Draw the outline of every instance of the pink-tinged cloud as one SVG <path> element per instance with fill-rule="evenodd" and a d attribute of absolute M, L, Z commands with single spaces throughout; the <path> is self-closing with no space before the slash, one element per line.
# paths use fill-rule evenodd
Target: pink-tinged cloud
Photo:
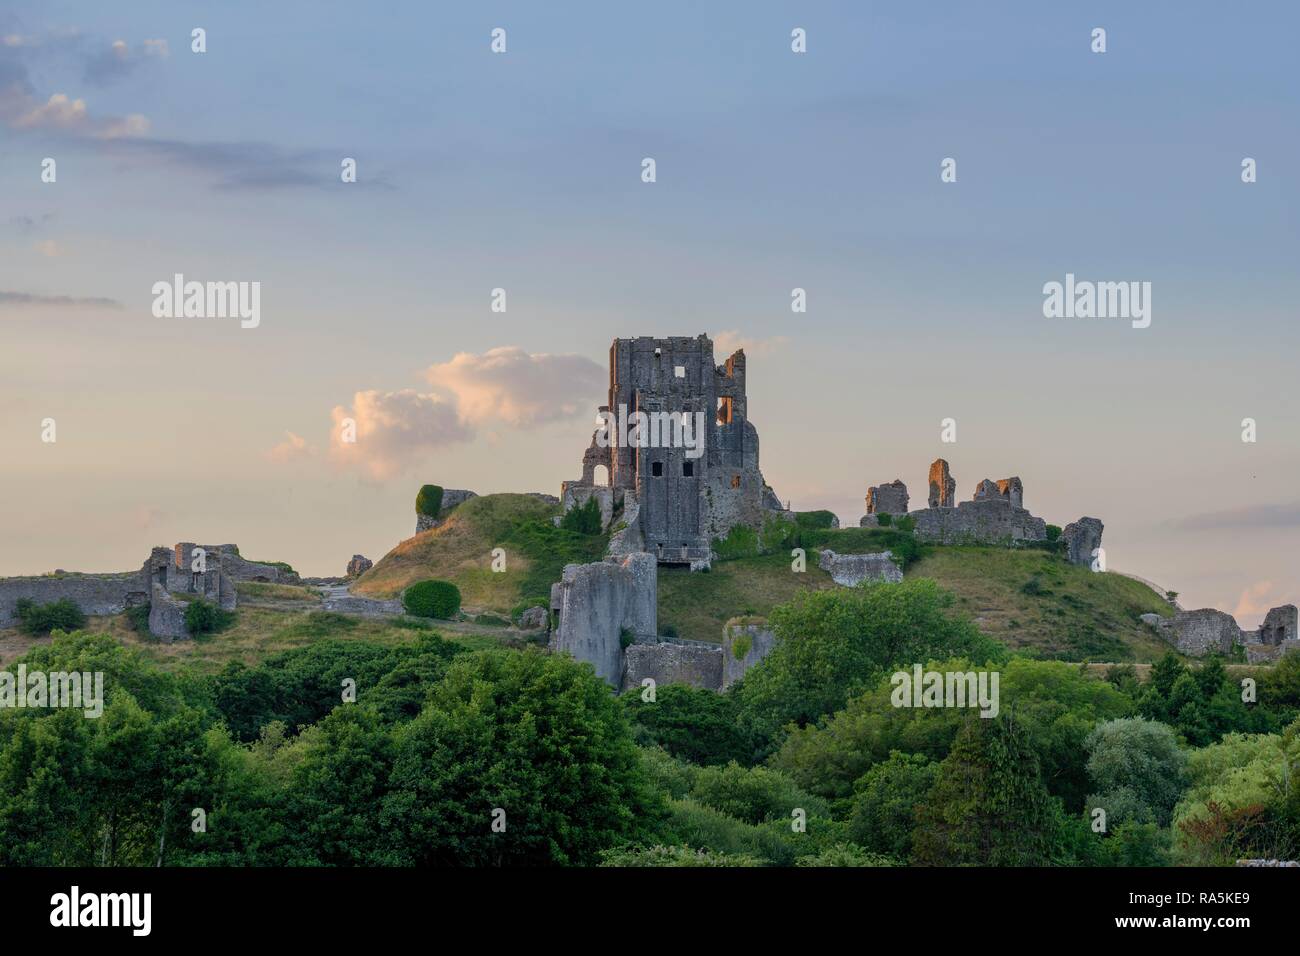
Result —
<path fill-rule="evenodd" d="M 273 462 L 283 464 L 310 458 L 315 454 L 315 449 L 302 437 L 291 431 L 286 430 L 284 439 L 269 450 L 266 456 Z"/>
<path fill-rule="evenodd" d="M 462 423 L 453 404 L 436 395 L 419 393 L 412 389 L 393 392 L 371 390 L 355 392 L 351 408 L 336 406 L 332 412 L 333 425 L 330 436 L 330 457 L 339 465 L 357 468 L 375 481 L 387 480 L 426 460 L 432 452 L 447 445 L 471 440 L 474 430 Z M 355 441 L 347 441 L 354 430 Z"/>
<path fill-rule="evenodd" d="M 1239 619 L 1243 617 L 1262 616 L 1273 606 L 1267 596 L 1273 591 L 1274 585 L 1272 581 L 1261 581 L 1247 587 L 1242 593 L 1233 612 L 1233 616 Z"/>
<path fill-rule="evenodd" d="M 745 336 L 736 330 L 723 330 L 713 335 L 715 361 L 722 362 L 737 350 L 743 349 L 748 357 L 780 353 L 788 347 L 789 341 L 787 337 L 779 336 L 764 338 Z"/>
<path fill-rule="evenodd" d="M 459 353 L 451 361 L 429 367 L 426 376 L 434 390 L 454 401 L 462 422 L 470 426 L 499 424 L 515 427 L 529 427 L 570 418 L 585 412 L 592 413 L 607 385 L 607 370 L 590 359 L 577 355 L 531 354 L 518 347 L 497 347 L 482 354 Z"/>

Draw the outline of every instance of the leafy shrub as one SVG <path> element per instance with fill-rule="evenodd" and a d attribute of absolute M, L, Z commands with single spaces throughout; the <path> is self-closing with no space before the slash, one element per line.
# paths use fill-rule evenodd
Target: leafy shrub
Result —
<path fill-rule="evenodd" d="M 724 766 L 705 767 L 698 771 L 690 796 L 699 803 L 751 824 L 760 824 L 775 820 L 788 822 L 794 809 L 803 809 L 808 817 L 829 817 L 830 811 L 825 801 L 804 791 L 783 773 L 763 767 L 745 768 L 733 761 Z"/>
<path fill-rule="evenodd" d="M 437 579 L 419 582 L 407 588 L 402 597 L 403 605 L 407 612 L 417 617 L 451 619 L 459 611 L 461 604 L 461 595 L 458 588 L 451 582 Z"/>
<path fill-rule="evenodd" d="M 140 634 L 149 634 L 148 624 L 151 608 L 151 603 L 146 603 L 125 609 L 125 617 L 128 625 L 133 632 Z"/>
<path fill-rule="evenodd" d="M 669 846 L 657 845 L 649 848 L 622 848 L 604 851 L 599 865 L 603 867 L 760 867 L 766 865 L 766 861 L 749 854 L 735 854 L 721 853 L 684 846 Z"/>
<path fill-rule="evenodd" d="M 1052 542 L 1056 541 L 1062 535 L 1062 527 L 1051 524 L 1047 524 L 1046 527 L 1046 537 L 1047 541 Z"/>
<path fill-rule="evenodd" d="M 877 513 L 877 522 L 880 527 L 890 527 L 892 524 L 892 515 L 889 513 Z"/>
<path fill-rule="evenodd" d="M 416 500 L 416 510 L 418 514 L 436 518 L 440 512 L 443 496 L 443 488 L 437 485 L 425 484 L 418 492 Z"/>
<path fill-rule="evenodd" d="M 796 522 L 799 528 L 818 529 L 828 529 L 834 527 L 836 522 L 836 516 L 828 510 L 814 510 L 816 511 L 797 512 L 795 516 Z"/>
<path fill-rule="evenodd" d="M 234 614 L 202 599 L 196 599 L 187 605 L 184 616 L 184 621 L 187 632 L 194 635 L 215 633 L 229 626 L 236 619 Z"/>
<path fill-rule="evenodd" d="M 569 509 L 561 519 L 560 528 L 569 531 L 584 535 L 596 535 L 601 534 L 603 522 L 598 499 L 594 495 L 586 500 L 583 504 Z"/>
<path fill-rule="evenodd" d="M 898 860 L 881 854 L 869 852 L 860 847 L 850 843 L 839 843 L 825 849 L 814 855 L 802 857 L 795 862 L 800 867 L 844 868 L 853 867 L 894 867 L 902 865 Z"/>
<path fill-rule="evenodd" d="M 910 856 L 916 809 L 923 802 L 937 779 L 939 764 L 930 761 L 924 754 L 905 754 L 895 750 L 891 752 L 888 759 L 875 765 L 856 783 L 849 828 L 850 839 L 859 846 L 875 853 L 906 859 Z"/>
<path fill-rule="evenodd" d="M 15 610 L 23 630 L 32 636 L 43 636 L 56 629 L 70 632 L 84 628 L 88 620 L 77 604 L 69 599 L 64 599 L 38 606 L 28 599 L 19 599 L 15 605 Z"/>
<path fill-rule="evenodd" d="M 625 650 L 635 643 L 635 633 L 630 629 L 625 627 L 620 629 L 620 647 Z"/>
<path fill-rule="evenodd" d="M 733 695 L 682 685 L 658 687 L 655 702 L 642 701 L 640 688 L 631 689 L 621 697 L 631 719 L 635 738 L 640 745 L 661 747 L 671 756 L 698 764 L 724 764 L 730 761 L 747 761 L 753 749 L 740 723 L 737 702 Z"/>

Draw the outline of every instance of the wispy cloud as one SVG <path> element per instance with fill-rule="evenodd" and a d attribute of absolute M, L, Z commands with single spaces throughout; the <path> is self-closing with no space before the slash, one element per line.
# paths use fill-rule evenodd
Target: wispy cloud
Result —
<path fill-rule="evenodd" d="M 23 306 L 42 307 L 89 308 L 100 308 L 119 309 L 123 307 L 120 301 L 105 297 L 76 297 L 64 295 L 44 295 L 0 290 L 0 307 L 18 307 Z"/>
<path fill-rule="evenodd" d="M 1197 514 L 1169 521 L 1166 527 L 1180 531 L 1217 530 L 1277 529 L 1300 527 L 1300 502 L 1259 505 Z"/>

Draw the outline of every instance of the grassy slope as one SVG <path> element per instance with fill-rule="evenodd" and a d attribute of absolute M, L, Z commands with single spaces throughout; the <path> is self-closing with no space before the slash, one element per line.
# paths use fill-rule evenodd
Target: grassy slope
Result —
<path fill-rule="evenodd" d="M 827 573 L 817 568 L 815 555 L 810 554 L 805 573 L 792 573 L 790 556 L 779 553 L 760 557 L 715 562 L 710 573 L 694 573 L 682 568 L 659 568 L 658 617 L 661 634 L 670 625 L 676 629 L 678 637 L 695 640 L 719 642 L 722 636 L 722 625 L 732 617 L 740 615 L 765 615 L 775 606 L 786 602 L 802 591 L 836 587 Z"/>
<path fill-rule="evenodd" d="M 254 588 L 239 584 L 240 603 L 233 626 L 216 634 L 167 644 L 141 636 L 129 628 L 124 615 L 90 618 L 86 630 L 110 635 L 126 646 L 138 648 L 147 658 L 169 670 L 188 665 L 200 673 L 213 673 L 235 659 L 252 665 L 274 654 L 327 638 L 355 639 L 384 644 L 398 644 L 413 641 L 424 631 L 420 624 L 391 618 L 365 618 L 322 612 L 315 608 L 320 598 L 313 589 L 276 585 L 264 585 Z M 472 649 L 499 647 L 517 633 L 498 628 L 479 627 L 469 623 L 431 622 L 426 629 Z M 0 631 L 0 668 L 36 644 L 48 642 L 49 638 L 32 638 L 15 629 Z M 257 594 L 258 589 L 273 588 L 271 593 Z"/>
<path fill-rule="evenodd" d="M 1039 550 L 1012 550 L 989 547 L 937 547 L 906 570 L 906 577 L 930 577 L 955 595 L 957 609 L 973 617 L 983 631 L 1015 649 L 1068 660 L 1149 661 L 1162 656 L 1169 647 L 1137 620 L 1142 613 L 1172 614 L 1170 607 L 1145 585 L 1120 575 L 1097 574 Z M 735 614 L 764 614 L 800 591 L 834 587 L 828 575 L 816 568 L 816 552 L 809 550 L 807 572 L 795 575 L 785 554 L 716 562 L 710 574 L 694 574 L 676 569 L 660 569 L 659 612 L 661 626 L 672 625 L 683 638 L 718 642 L 722 624 Z M 1031 580 L 1038 582 L 1036 595 L 1021 590 Z"/>
<path fill-rule="evenodd" d="M 470 499 L 453 510 L 443 525 L 401 542 L 360 578 L 351 590 L 377 599 L 394 597 L 407 586 L 423 579 L 438 578 L 454 581 L 462 593 L 463 606 L 469 610 L 508 614 L 516 603 L 526 598 L 542 597 L 549 601 L 549 585 L 559 579 L 564 563 L 595 561 L 602 557 L 608 540 L 603 536 L 585 538 L 551 527 L 551 519 L 560 509 L 525 494 L 491 494 Z M 506 550 L 506 571 L 492 572 L 492 549 L 499 547 Z"/>
<path fill-rule="evenodd" d="M 1170 648 L 1137 619 L 1143 613 L 1173 614 L 1169 605 L 1146 586 L 1122 575 L 1095 573 L 1038 550 L 1011 550 L 982 547 L 936 547 L 907 571 L 907 576 L 930 577 L 957 596 L 957 607 L 971 615 L 984 632 L 1014 648 L 1069 660 L 1155 660 Z M 1026 593 L 1022 588 L 1031 580 L 1038 581 L 1038 594 Z"/>

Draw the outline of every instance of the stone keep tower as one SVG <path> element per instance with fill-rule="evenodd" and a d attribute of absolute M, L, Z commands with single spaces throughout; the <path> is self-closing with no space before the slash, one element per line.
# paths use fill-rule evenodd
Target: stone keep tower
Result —
<path fill-rule="evenodd" d="M 739 349 L 721 366 L 714 365 L 713 342 L 704 334 L 694 337 L 615 339 L 611 347 L 608 404 L 600 408 L 611 417 L 613 441 L 604 445 L 595 437 L 584 455 L 582 480 L 563 483 L 562 498 L 567 508 L 596 495 L 611 510 L 621 502 L 628 532 L 610 544 L 613 551 L 646 551 L 663 563 L 698 563 L 710 560 L 710 543 L 739 523 L 760 528 L 766 512 L 781 510 L 780 502 L 764 481 L 758 467 L 758 435 L 747 416 L 745 354 Z M 630 419 L 642 412 L 653 427 L 649 442 L 618 444 L 619 415 Z M 665 439 L 670 420 L 691 417 L 695 449 Z M 600 464 L 608 467 L 608 492 L 596 484 L 595 470 Z"/>

